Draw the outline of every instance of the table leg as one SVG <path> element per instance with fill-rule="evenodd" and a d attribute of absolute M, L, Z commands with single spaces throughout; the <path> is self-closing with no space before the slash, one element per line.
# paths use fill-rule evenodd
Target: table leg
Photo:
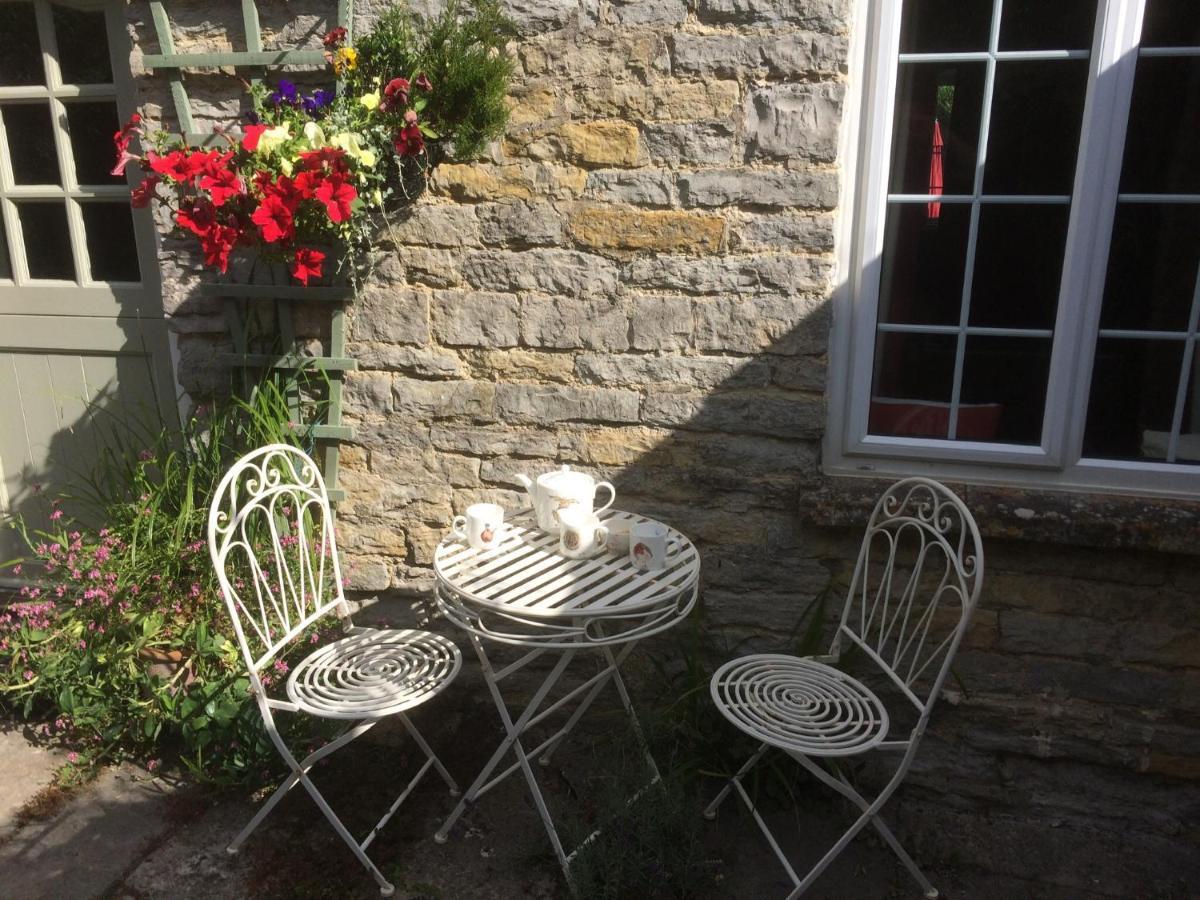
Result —
<path fill-rule="evenodd" d="M 618 657 L 614 658 L 611 648 L 605 645 L 603 651 L 613 671 L 612 679 L 615 684 L 623 705 L 630 718 L 635 735 L 653 775 L 651 783 L 661 780 L 661 775 L 651 753 L 622 677 L 619 671 L 619 664 L 627 654 L 627 649 L 623 651 Z"/>
<path fill-rule="evenodd" d="M 604 687 L 608 684 L 614 674 L 618 674 L 617 668 L 631 652 L 637 642 L 633 641 L 624 645 L 615 660 L 609 650 L 605 647 L 609 665 L 604 677 L 595 684 L 573 713 L 557 738 L 544 750 L 539 759 L 539 765 L 548 766 L 555 750 L 562 744 Z"/>
<path fill-rule="evenodd" d="M 449 833 L 468 805 L 474 802 L 480 790 L 487 782 L 490 775 L 511 747 L 517 745 L 519 759 L 524 759 L 524 752 L 519 743 L 519 737 L 547 695 L 575 655 L 576 651 L 568 651 L 562 655 L 517 721 L 513 722 L 495 680 L 493 667 L 479 638 L 471 633 L 470 639 L 480 660 L 484 678 L 506 729 L 506 736 L 434 837 L 435 841 L 444 844 Z M 539 805 L 539 812 L 545 808 L 527 761 L 523 767 L 535 793 L 535 800 Z M 560 860 L 564 858 L 558 838 L 551 825 L 548 826 Z"/>

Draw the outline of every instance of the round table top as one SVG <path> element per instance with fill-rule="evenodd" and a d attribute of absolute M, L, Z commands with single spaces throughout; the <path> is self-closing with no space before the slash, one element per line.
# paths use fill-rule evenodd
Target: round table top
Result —
<path fill-rule="evenodd" d="M 532 510 L 524 510 L 503 524 L 497 547 L 478 551 L 452 535 L 443 538 L 435 552 L 434 569 L 439 581 L 469 603 L 524 617 L 560 619 L 621 616 L 675 602 L 683 591 L 694 586 L 700 574 L 699 552 L 688 538 L 668 525 L 667 565 L 662 570 L 643 572 L 634 568 L 627 555 L 604 550 L 589 558 L 571 559 L 558 553 L 559 536 L 538 529 Z M 610 509 L 599 516 L 605 525 L 623 519 L 636 523 L 656 521 L 641 516 Z"/>

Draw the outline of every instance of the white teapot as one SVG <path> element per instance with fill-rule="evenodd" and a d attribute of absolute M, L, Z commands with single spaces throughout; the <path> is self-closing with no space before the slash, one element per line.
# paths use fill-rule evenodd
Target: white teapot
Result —
<path fill-rule="evenodd" d="M 610 482 L 598 482 L 586 473 L 572 470 L 564 464 L 560 469 L 539 475 L 535 480 L 523 474 L 515 475 L 516 480 L 526 489 L 540 529 L 552 533 L 558 533 L 562 526 L 556 515 L 559 510 L 575 507 L 588 514 L 602 512 L 611 506 L 615 497 L 615 489 Z M 594 509 L 595 495 L 598 488 L 606 488 L 610 495 L 607 502 L 598 509 Z"/>

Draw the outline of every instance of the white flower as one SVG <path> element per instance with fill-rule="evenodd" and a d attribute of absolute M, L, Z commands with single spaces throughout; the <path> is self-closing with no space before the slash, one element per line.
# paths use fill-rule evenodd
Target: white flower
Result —
<path fill-rule="evenodd" d="M 374 167 L 377 161 L 377 156 L 371 149 L 364 144 L 361 138 L 357 133 L 349 132 L 342 132 L 332 136 L 329 140 L 329 145 L 343 150 L 348 155 L 357 160 L 359 164 L 365 167 Z"/>
<path fill-rule="evenodd" d="M 272 152 L 292 139 L 289 125 L 287 123 L 267 129 L 261 134 L 257 148 L 257 152 L 264 153 Z"/>
<path fill-rule="evenodd" d="M 327 145 L 327 142 L 322 128 L 316 122 L 306 122 L 303 130 L 305 139 L 313 150 L 318 149 Z"/>

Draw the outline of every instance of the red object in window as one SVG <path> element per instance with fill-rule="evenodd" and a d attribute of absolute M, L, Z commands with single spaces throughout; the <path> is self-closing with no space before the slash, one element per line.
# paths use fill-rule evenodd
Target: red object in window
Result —
<path fill-rule="evenodd" d="M 928 193 L 933 196 L 941 196 L 943 192 L 943 159 L 944 145 L 939 122 L 935 119 L 933 129 L 931 157 Z M 934 201 L 927 204 L 927 217 L 931 219 L 940 219 L 941 201 Z"/>
<path fill-rule="evenodd" d="M 924 437 L 945 438 L 948 433 L 950 404 L 941 402 L 910 399 L 873 397 L 870 406 L 868 431 L 872 434 L 906 437 Z M 959 404 L 956 433 L 959 440 L 989 441 L 996 439 L 1004 406 L 999 403 Z"/>

